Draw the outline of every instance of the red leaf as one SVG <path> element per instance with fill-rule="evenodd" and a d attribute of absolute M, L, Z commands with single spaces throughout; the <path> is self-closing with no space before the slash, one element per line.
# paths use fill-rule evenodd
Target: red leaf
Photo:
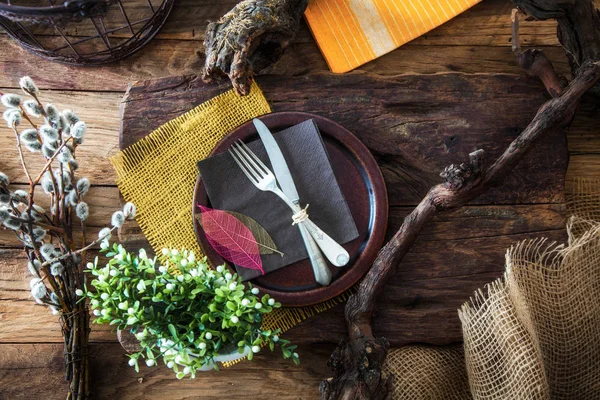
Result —
<path fill-rule="evenodd" d="M 215 250 L 224 258 L 241 267 L 255 270 L 259 270 L 264 274 L 258 245 L 251 231 L 240 221 L 232 215 L 224 211 L 212 209 L 199 205 L 201 212 L 202 226 L 208 241 Z"/>

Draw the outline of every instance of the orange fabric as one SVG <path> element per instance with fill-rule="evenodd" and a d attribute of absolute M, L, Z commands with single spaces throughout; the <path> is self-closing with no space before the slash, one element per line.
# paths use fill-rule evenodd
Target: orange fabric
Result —
<path fill-rule="evenodd" d="M 433 29 L 476 4 L 482 0 L 311 0 L 305 13 L 308 24 L 331 70 L 337 73 L 347 72 L 384 54 Z"/>

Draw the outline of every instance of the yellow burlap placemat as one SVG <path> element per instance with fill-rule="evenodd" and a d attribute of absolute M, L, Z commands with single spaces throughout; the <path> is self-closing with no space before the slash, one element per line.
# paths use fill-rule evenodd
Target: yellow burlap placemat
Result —
<path fill-rule="evenodd" d="M 111 162 L 117 172 L 117 184 L 125 200 L 136 204 L 137 210 L 136 220 L 157 255 L 165 247 L 174 247 L 192 250 L 198 255 L 204 255 L 196 240 L 193 227 L 192 204 L 195 184 L 198 174 L 196 162 L 207 157 L 218 142 L 230 131 L 253 118 L 272 112 L 269 105 L 257 84 L 253 82 L 250 95 L 240 97 L 232 89 L 219 95 L 161 126 L 147 136 L 111 158 Z M 265 316 L 262 324 L 265 329 L 279 329 L 283 332 L 316 313 L 326 310 L 337 304 L 346 300 L 347 294 L 343 294 L 335 299 L 309 307 L 287 308 L 278 309 Z"/>
<path fill-rule="evenodd" d="M 567 224 L 568 242 L 564 244 L 550 243 L 542 238 L 525 240 L 508 249 L 506 255 L 506 271 L 503 277 L 481 288 L 459 311 L 464 340 L 464 346 L 444 347 L 409 346 L 391 350 L 386 361 L 385 372 L 394 374 L 392 400 L 447 399 L 600 399 L 600 183 L 580 181 L 574 189 L 569 208 L 570 217 Z"/>

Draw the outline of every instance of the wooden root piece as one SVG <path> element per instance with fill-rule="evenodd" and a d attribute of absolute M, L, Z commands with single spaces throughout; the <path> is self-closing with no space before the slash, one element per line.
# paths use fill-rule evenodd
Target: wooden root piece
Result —
<path fill-rule="evenodd" d="M 518 163 L 539 137 L 564 128 L 571 122 L 581 97 L 592 88 L 597 87 L 600 79 L 600 53 L 596 50 L 600 48 L 600 25 L 597 11 L 593 9 L 592 0 L 572 0 L 569 7 L 562 9 L 560 14 L 551 8 L 556 2 L 549 0 L 516 0 L 519 5 L 528 4 L 523 8 L 536 18 L 557 18 L 559 22 L 559 37 L 567 53 L 571 52 L 574 79 L 565 87 L 561 79 L 557 77 L 551 64 L 541 52 L 533 51 L 521 52 L 518 43 L 518 22 L 513 21 L 513 35 L 517 42 L 514 49 L 519 63 L 530 74 L 540 78 L 553 98 L 541 106 L 533 120 L 488 169 L 484 168 L 484 151 L 480 150 L 470 153 L 470 163 L 446 168 L 441 174 L 445 182 L 434 186 L 416 208 L 405 219 L 397 233 L 383 248 L 355 294 L 349 299 L 345 309 L 345 315 L 350 337 L 340 344 L 331 356 L 329 364 L 335 375 L 321 382 L 321 399 L 384 399 L 388 397 L 392 377 L 382 375 L 382 368 L 388 349 L 388 342 L 383 338 L 376 338 L 372 331 L 371 320 L 376 309 L 376 300 L 390 277 L 427 222 L 439 212 L 455 209 L 466 204 L 500 182 Z M 590 32 L 585 32 L 577 23 L 579 19 L 586 19 L 582 24 Z M 581 47 L 578 51 L 570 46 Z"/>
<path fill-rule="evenodd" d="M 209 24 L 206 31 L 205 46 L 206 59 L 203 74 L 203 80 L 209 81 L 218 76 L 227 75 L 238 93 L 242 95 L 248 94 L 254 72 L 259 72 L 278 61 L 299 27 L 299 22 L 308 3 L 308 0 L 244 0 L 217 21 Z"/>

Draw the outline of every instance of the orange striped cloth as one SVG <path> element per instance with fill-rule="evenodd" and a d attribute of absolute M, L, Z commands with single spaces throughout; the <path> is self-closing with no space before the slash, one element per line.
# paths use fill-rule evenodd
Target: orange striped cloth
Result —
<path fill-rule="evenodd" d="M 393 50 L 415 38 L 435 28 L 482 0 L 310 0 L 305 15 L 312 32 L 331 70 L 337 73 L 347 72 Z"/>

